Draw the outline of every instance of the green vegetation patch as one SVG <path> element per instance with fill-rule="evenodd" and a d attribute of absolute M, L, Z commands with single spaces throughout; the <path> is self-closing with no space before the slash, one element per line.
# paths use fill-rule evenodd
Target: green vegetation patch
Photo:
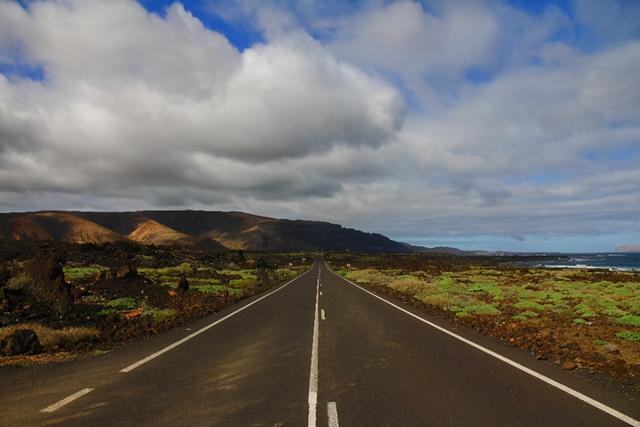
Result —
<path fill-rule="evenodd" d="M 577 305 L 576 305 L 574 309 L 577 314 L 584 318 L 594 317 L 598 316 L 594 309 L 589 305 L 586 303 L 581 303 Z"/>
<path fill-rule="evenodd" d="M 624 325 L 631 326 L 640 326 L 640 316 L 632 315 L 627 315 L 621 317 L 617 319 L 617 323 Z"/>
<path fill-rule="evenodd" d="M 626 341 L 639 342 L 640 342 L 640 332 L 632 331 L 623 331 L 616 333 L 616 336 Z"/>
<path fill-rule="evenodd" d="M 524 311 L 511 317 L 513 320 L 522 321 L 527 320 L 531 318 L 535 318 L 539 316 L 538 312 L 532 311 Z"/>
<path fill-rule="evenodd" d="M 513 304 L 513 307 L 518 309 L 521 310 L 525 310 L 529 311 L 540 312 L 546 310 L 548 307 L 537 302 L 528 300 L 524 300 L 517 303 Z"/>
<path fill-rule="evenodd" d="M 127 296 L 126 298 L 120 298 L 108 301 L 102 304 L 104 308 L 97 313 L 100 315 L 109 315 L 121 312 L 122 311 L 130 310 L 138 307 L 138 304 L 136 300 Z"/>
<path fill-rule="evenodd" d="M 226 293 L 230 295 L 235 295 L 241 293 L 243 289 L 234 288 L 222 285 L 193 285 L 189 288 L 197 290 L 201 292 L 221 294 Z"/>
<path fill-rule="evenodd" d="M 488 304 L 475 304 L 471 305 L 463 306 L 462 310 L 456 313 L 456 316 L 463 317 L 471 315 L 486 315 L 493 316 L 501 313 L 494 305 Z"/>
<path fill-rule="evenodd" d="M 66 279 L 71 280 L 79 280 L 96 275 L 102 271 L 107 271 L 109 268 L 95 264 L 88 266 L 65 266 L 63 269 Z"/>
<path fill-rule="evenodd" d="M 150 309 L 145 309 L 144 314 L 152 317 L 154 320 L 159 322 L 170 319 L 176 316 L 177 312 L 172 309 L 158 309 L 152 308 Z"/>

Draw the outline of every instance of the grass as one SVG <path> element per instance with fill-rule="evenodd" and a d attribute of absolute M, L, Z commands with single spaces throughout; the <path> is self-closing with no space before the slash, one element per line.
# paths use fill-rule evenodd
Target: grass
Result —
<path fill-rule="evenodd" d="M 135 299 L 128 297 L 120 298 L 109 301 L 103 304 L 106 307 L 111 308 L 117 310 L 128 310 L 136 308 L 138 305 Z"/>
<path fill-rule="evenodd" d="M 151 316 L 155 321 L 159 322 L 170 319 L 176 316 L 177 312 L 172 309 L 162 309 L 150 308 L 144 310 L 144 315 Z"/>
<path fill-rule="evenodd" d="M 211 285 L 191 285 L 190 288 L 197 290 L 201 292 L 216 293 L 218 294 L 226 292 L 231 295 L 235 295 L 243 291 L 237 288 L 232 288 L 227 286 L 221 285 L 217 285 L 213 284 Z"/>
<path fill-rule="evenodd" d="M 30 329 L 34 331 L 45 350 L 51 350 L 57 348 L 64 348 L 82 342 L 93 339 L 98 337 L 99 333 L 96 328 L 88 327 L 69 327 L 60 329 L 56 329 L 45 326 L 38 323 L 23 323 L 0 328 L 0 340 L 4 339 L 18 329 Z"/>
<path fill-rule="evenodd" d="M 626 341 L 640 342 L 640 332 L 634 331 L 622 331 L 617 333 L 616 332 L 616 336 Z"/>
<path fill-rule="evenodd" d="M 627 315 L 616 319 L 619 324 L 630 326 L 640 326 L 640 316 L 632 315 Z"/>
<path fill-rule="evenodd" d="M 486 315 L 493 316 L 499 314 L 500 312 L 493 304 L 472 304 L 465 306 L 459 311 L 456 314 L 456 316 L 463 317 L 473 315 Z"/>
<path fill-rule="evenodd" d="M 103 309 L 98 312 L 99 315 L 109 315 L 118 313 L 122 311 L 131 310 L 138 307 L 138 303 L 135 299 L 128 297 L 124 298 L 120 298 L 112 300 L 102 303 Z"/>
<path fill-rule="evenodd" d="M 513 320 L 522 321 L 537 317 L 540 315 L 536 312 L 534 311 L 525 311 L 513 316 L 512 317 Z"/>
<path fill-rule="evenodd" d="M 79 280 L 87 278 L 95 275 L 102 271 L 108 270 L 109 268 L 95 264 L 88 266 L 65 266 L 63 269 L 65 276 L 66 280 Z"/>

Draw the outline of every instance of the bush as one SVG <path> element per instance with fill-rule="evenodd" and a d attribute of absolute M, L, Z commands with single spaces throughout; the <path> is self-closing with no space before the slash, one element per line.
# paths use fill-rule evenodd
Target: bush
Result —
<path fill-rule="evenodd" d="M 640 334 L 639 332 L 631 331 L 623 331 L 616 333 L 616 336 L 626 341 L 640 342 Z"/>
<path fill-rule="evenodd" d="M 624 325 L 633 326 L 640 326 L 640 316 L 632 315 L 627 315 L 621 317 L 617 319 L 617 323 Z"/>
<path fill-rule="evenodd" d="M 540 315 L 536 312 L 532 311 L 524 311 L 512 317 L 513 320 L 517 320 L 521 321 L 526 320 L 530 318 L 534 318 L 539 316 Z"/>
<path fill-rule="evenodd" d="M 500 312 L 496 307 L 490 304 L 471 304 L 473 305 L 468 305 L 462 308 L 462 310 L 455 314 L 460 317 L 464 317 L 470 315 L 490 315 L 490 316 L 499 314 Z"/>

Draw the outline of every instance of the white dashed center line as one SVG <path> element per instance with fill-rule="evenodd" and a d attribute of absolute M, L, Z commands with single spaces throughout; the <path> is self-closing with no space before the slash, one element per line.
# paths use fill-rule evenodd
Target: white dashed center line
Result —
<path fill-rule="evenodd" d="M 328 402 L 327 406 L 328 422 L 328 426 L 331 427 L 339 427 L 337 408 L 336 402 Z"/>
<path fill-rule="evenodd" d="M 318 354 L 319 316 L 318 301 L 319 297 L 320 275 L 319 273 L 317 281 L 315 306 L 314 321 L 311 362 L 309 386 L 308 399 L 309 410 L 308 417 L 308 427 L 316 427 L 316 421 L 317 396 L 318 386 Z"/>

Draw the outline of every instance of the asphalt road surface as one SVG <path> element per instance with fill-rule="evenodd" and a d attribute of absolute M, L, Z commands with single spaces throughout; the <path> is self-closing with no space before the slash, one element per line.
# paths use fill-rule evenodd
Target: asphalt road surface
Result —
<path fill-rule="evenodd" d="M 522 352 L 467 330 L 459 329 L 391 300 L 378 297 L 333 274 L 319 259 L 309 271 L 274 291 L 258 295 L 185 328 L 175 330 L 152 339 L 125 346 L 102 356 L 55 365 L 24 368 L 0 368 L 0 426 L 50 425 L 109 426 L 118 425 L 219 426 L 339 426 L 483 426 L 595 426 L 640 425 L 640 403 L 537 360 Z"/>

